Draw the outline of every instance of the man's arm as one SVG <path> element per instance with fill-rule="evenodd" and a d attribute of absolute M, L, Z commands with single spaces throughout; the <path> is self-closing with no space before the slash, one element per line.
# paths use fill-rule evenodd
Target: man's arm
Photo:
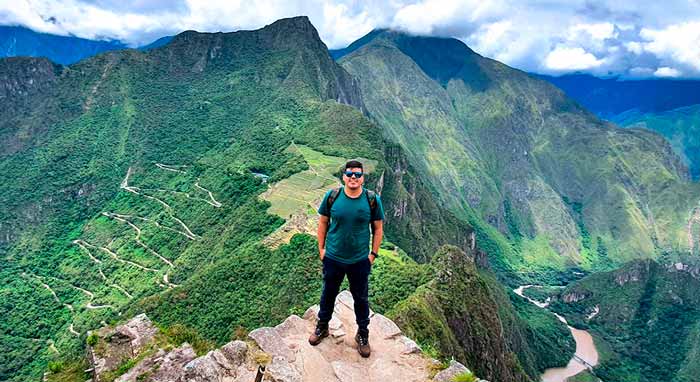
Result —
<path fill-rule="evenodd" d="M 371 222 L 372 226 L 372 252 L 378 253 L 382 241 L 383 231 L 383 220 L 375 220 Z M 373 263 L 375 259 L 375 255 L 369 255 L 371 263 Z"/>
<path fill-rule="evenodd" d="M 320 259 L 323 260 L 325 253 L 325 247 L 326 235 L 328 230 L 329 222 L 329 217 L 324 215 L 319 215 L 319 223 L 317 231 L 317 236 L 319 252 Z"/>

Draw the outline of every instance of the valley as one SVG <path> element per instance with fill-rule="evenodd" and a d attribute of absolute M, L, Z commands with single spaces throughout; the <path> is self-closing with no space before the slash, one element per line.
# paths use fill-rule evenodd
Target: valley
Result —
<path fill-rule="evenodd" d="M 567 325 L 576 343 L 576 349 L 574 354 L 568 364 L 564 367 L 546 369 L 541 377 L 541 382 L 566 382 L 569 377 L 573 377 L 586 370 L 592 371 L 594 367 L 598 365 L 599 356 L 592 335 L 586 331 L 569 326 L 565 318 L 556 313 L 551 313 L 556 316 L 558 320 Z M 538 288 L 542 286 L 528 285 L 524 285 L 515 289 L 514 293 L 542 309 L 546 309 L 549 304 L 549 298 L 544 302 L 535 300 L 525 295 L 525 290 L 532 288 Z M 588 316 L 589 320 L 595 316 Z"/>

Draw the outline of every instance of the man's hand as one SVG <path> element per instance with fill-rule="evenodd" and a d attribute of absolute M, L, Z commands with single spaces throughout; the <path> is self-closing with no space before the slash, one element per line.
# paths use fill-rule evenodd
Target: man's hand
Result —
<path fill-rule="evenodd" d="M 371 264 L 373 265 L 374 262 L 376 258 L 373 254 L 370 253 L 368 256 L 369 259 Z"/>
<path fill-rule="evenodd" d="M 319 223 L 317 231 L 317 236 L 319 251 L 319 256 L 322 261 L 325 256 L 325 247 L 326 235 L 328 230 L 329 224 L 329 217 L 322 215 L 319 218 Z"/>

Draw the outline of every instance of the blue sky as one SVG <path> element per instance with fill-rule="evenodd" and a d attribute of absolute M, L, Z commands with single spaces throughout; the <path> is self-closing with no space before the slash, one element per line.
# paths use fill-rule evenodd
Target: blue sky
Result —
<path fill-rule="evenodd" d="M 453 37 L 460 39 L 481 54 L 527 71 L 552 74 L 582 71 L 602 76 L 700 78 L 700 0 L 675 0 L 653 1 L 508 0 L 338 1 L 288 1 L 265 0 L 250 2 L 227 0 L 156 0 L 152 1 L 140 0 L 0 0 L 0 25 L 22 25 L 38 31 L 97 39 L 119 39 L 133 46 L 145 44 L 157 38 L 190 29 L 210 32 L 260 28 L 280 18 L 301 15 L 308 15 L 329 48 L 341 48 L 377 27 L 394 28 L 417 34 Z"/>

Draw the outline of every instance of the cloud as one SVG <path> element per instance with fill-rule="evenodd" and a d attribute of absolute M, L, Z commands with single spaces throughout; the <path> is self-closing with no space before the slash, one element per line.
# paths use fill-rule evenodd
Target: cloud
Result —
<path fill-rule="evenodd" d="M 558 46 L 556 49 L 549 53 L 545 61 L 546 67 L 552 70 L 559 71 L 572 71 L 581 70 L 599 67 L 603 64 L 603 60 L 599 60 L 592 54 L 579 47 L 568 47 Z"/>
<path fill-rule="evenodd" d="M 342 48 L 374 28 L 388 27 L 419 34 L 459 38 L 479 53 L 527 71 L 555 74 L 576 70 L 586 71 L 597 75 L 652 76 L 662 68 L 674 69 L 683 77 L 700 77 L 700 0 L 667 0 L 663 2 L 641 2 L 634 0 L 393 0 L 387 1 L 365 0 L 261 0 L 254 2 L 229 0 L 0 0 L 0 24 L 23 25 L 38 31 L 96 39 L 119 39 L 133 46 L 144 44 L 164 35 L 171 35 L 190 29 L 209 32 L 260 28 L 280 18 L 301 15 L 308 16 L 329 48 Z"/>
<path fill-rule="evenodd" d="M 602 40 L 615 37 L 615 25 L 606 21 L 605 23 L 589 24 L 577 24 L 572 26 L 569 30 L 570 35 L 575 36 L 580 33 L 584 32 L 594 39 L 598 40 Z"/>
<path fill-rule="evenodd" d="M 645 28 L 641 30 L 640 37 L 647 41 L 642 44 L 645 51 L 652 53 L 661 59 L 663 63 L 680 63 L 700 71 L 700 21 L 695 22 L 688 22 L 671 25 L 663 29 L 649 29 Z"/>
<path fill-rule="evenodd" d="M 679 77 L 682 73 L 678 70 L 673 68 L 667 67 L 659 67 L 654 73 L 655 76 L 660 77 Z"/>

